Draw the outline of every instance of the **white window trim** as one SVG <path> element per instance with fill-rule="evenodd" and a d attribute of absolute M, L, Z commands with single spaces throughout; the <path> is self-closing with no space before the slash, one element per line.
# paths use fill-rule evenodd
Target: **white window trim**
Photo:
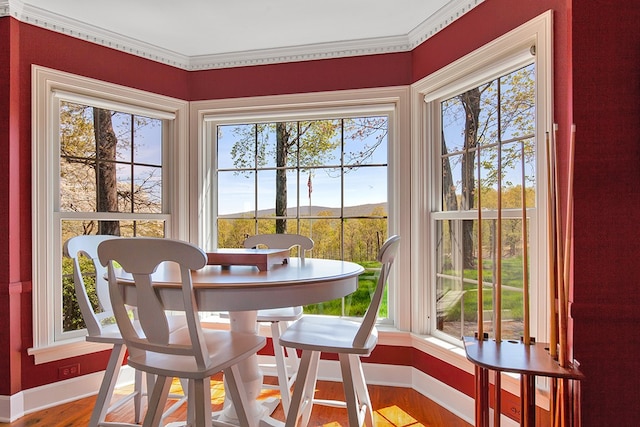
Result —
<path fill-rule="evenodd" d="M 433 120 L 430 101 L 450 93 L 474 86 L 492 76 L 501 65 L 517 63 L 523 57 L 517 53 L 536 45 L 536 104 L 539 112 L 536 119 L 537 141 L 545 141 L 545 132 L 552 132 L 553 108 L 553 62 L 552 39 L 552 10 L 547 12 L 413 84 L 411 90 L 412 123 L 411 134 L 413 155 L 411 159 L 412 180 L 411 205 L 412 233 L 419 238 L 412 239 L 410 252 L 412 259 L 411 279 L 413 299 L 412 314 L 412 332 L 423 335 L 433 335 L 435 303 L 432 298 L 431 270 L 435 262 L 427 255 L 432 253 L 433 237 L 431 214 L 435 201 L 431 183 L 439 178 L 434 174 L 432 163 L 434 140 L 439 135 L 434 135 L 433 129 L 440 127 Z M 547 296 L 547 286 L 538 286 L 532 298 L 532 309 L 541 314 L 532 326 L 532 332 L 538 341 L 544 341 L 548 335 Z M 538 189 L 536 204 L 539 218 L 532 218 L 532 227 L 546 230 L 546 187 L 543 183 Z M 547 248 L 544 243 L 532 249 L 539 261 L 537 268 L 543 272 L 547 271 Z M 545 154 L 540 152 L 537 163 L 539 182 L 545 182 L 546 170 Z M 546 283 L 545 277 L 538 279 L 538 283 Z"/>
<path fill-rule="evenodd" d="M 213 170 L 211 147 L 206 144 L 211 127 L 206 122 L 214 121 L 222 123 L 241 117 L 245 119 L 256 118 L 274 120 L 285 118 L 321 117 L 385 112 L 389 114 L 388 187 L 389 233 L 402 236 L 399 256 L 391 278 L 389 317 L 398 329 L 410 331 L 410 296 L 409 275 L 410 267 L 409 250 L 411 238 L 409 211 L 401 208 L 410 204 L 410 170 L 401 166 L 410 162 L 409 123 L 409 87 L 392 87 L 388 88 L 341 91 L 201 101 L 191 102 L 191 156 L 192 166 L 191 186 L 195 189 L 191 207 L 191 239 L 204 248 L 217 248 L 215 224 L 215 203 L 209 190 L 212 186 Z"/>
<path fill-rule="evenodd" d="M 107 105 L 133 112 L 151 114 L 156 118 L 174 119 L 169 127 L 172 142 L 166 155 L 171 159 L 165 170 L 166 182 L 165 213 L 168 214 L 167 236 L 186 240 L 189 236 L 188 209 L 189 202 L 188 181 L 189 173 L 188 102 L 139 90 L 100 81 L 34 65 L 32 69 L 32 241 L 33 257 L 32 268 L 33 310 L 33 348 L 28 349 L 28 354 L 35 356 L 35 363 L 39 364 L 102 350 L 106 347 L 85 342 L 84 338 L 71 336 L 56 341 L 54 324 L 55 306 L 61 300 L 56 295 L 55 284 L 60 276 L 60 268 L 57 253 L 62 244 L 60 236 L 55 233 L 55 213 L 58 188 L 54 188 L 58 181 L 56 165 L 59 161 L 59 145 L 57 127 L 57 97 L 73 97 L 92 101 L 96 100 Z"/>

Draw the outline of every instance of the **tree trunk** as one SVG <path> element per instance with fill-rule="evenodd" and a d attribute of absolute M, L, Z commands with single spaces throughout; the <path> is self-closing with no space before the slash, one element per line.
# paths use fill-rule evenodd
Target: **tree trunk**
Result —
<path fill-rule="evenodd" d="M 289 136 L 285 123 L 276 123 L 276 164 L 277 168 L 276 173 L 276 198 L 275 213 L 276 217 L 287 217 L 287 177 L 285 167 L 287 163 Z M 281 234 L 286 233 L 287 226 L 287 222 L 286 218 L 276 218 L 276 228 L 275 232 Z"/>
<path fill-rule="evenodd" d="M 111 111 L 97 108 L 93 108 L 94 124 L 94 131 L 96 143 L 96 151 L 97 155 L 96 164 L 96 184 L 97 212 L 118 212 L 117 188 L 116 165 L 115 166 L 117 138 L 113 129 L 111 117 Z M 120 235 L 120 226 L 119 221 L 99 221 L 98 234 L 111 235 Z"/>
<path fill-rule="evenodd" d="M 479 88 L 474 88 L 461 95 L 461 99 L 465 110 L 465 151 L 462 158 L 462 209 L 466 210 L 470 210 L 474 208 L 475 200 L 475 177 L 476 171 L 475 164 L 479 122 L 480 108 L 480 92 Z M 465 220 L 463 223 L 463 260 L 464 268 L 470 268 L 475 267 L 474 258 L 474 249 L 473 236 L 474 220 Z"/>

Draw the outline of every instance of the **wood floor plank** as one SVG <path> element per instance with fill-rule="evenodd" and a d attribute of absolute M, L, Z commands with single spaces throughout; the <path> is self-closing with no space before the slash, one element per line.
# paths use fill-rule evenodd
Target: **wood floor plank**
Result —
<path fill-rule="evenodd" d="M 409 388 L 368 385 L 374 410 L 376 426 L 403 427 L 470 427 L 472 426 L 414 390 Z M 96 398 L 92 396 L 27 415 L 11 423 L 0 423 L 0 427 L 64 427 L 87 426 Z M 310 425 L 316 427 L 348 427 L 346 411 L 344 409 L 323 407 L 316 405 L 313 409 Z M 316 394 L 318 398 L 343 399 L 342 383 L 324 381 L 319 381 Z M 212 378 L 212 409 L 217 410 L 222 409 L 223 394 L 222 379 L 220 375 Z M 128 404 L 109 415 L 107 420 L 133 422 L 133 404 Z M 170 422 L 185 419 L 186 406 L 182 406 L 165 421 Z M 285 415 L 280 404 L 271 416 L 284 422 Z M 279 395 L 275 390 L 264 390 L 260 398 L 273 397 Z M 179 390 L 179 384 L 176 380 L 173 387 Z M 265 381 L 273 381 L 268 376 Z M 121 389 L 122 394 L 129 389 Z"/>

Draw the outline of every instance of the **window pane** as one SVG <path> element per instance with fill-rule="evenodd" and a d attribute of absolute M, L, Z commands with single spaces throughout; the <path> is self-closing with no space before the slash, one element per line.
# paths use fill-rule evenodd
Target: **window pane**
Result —
<path fill-rule="evenodd" d="M 63 220 L 62 225 L 62 242 L 79 235 L 87 235 L 104 234 L 99 230 L 116 230 L 114 234 L 126 237 L 142 236 L 149 237 L 165 237 L 165 226 L 164 221 L 109 221 L 87 220 Z M 86 327 L 76 299 L 73 277 L 73 264 L 70 258 L 62 256 L 62 248 L 60 248 L 62 263 L 62 332 L 77 331 Z M 95 278 L 95 269 L 90 259 L 83 257 L 79 262 L 85 278 L 85 283 L 90 301 L 97 306 L 97 299 L 93 285 Z"/>
<path fill-rule="evenodd" d="M 107 110 L 61 101 L 60 120 L 60 211 L 89 212 L 162 212 L 162 137 L 163 125 L 162 121 L 120 112 Z"/>
<path fill-rule="evenodd" d="M 218 228 L 218 232 L 220 236 L 218 243 L 219 247 L 228 248 L 241 248 L 245 239 L 250 235 L 255 234 L 255 221 L 249 218 L 243 219 L 230 219 L 219 217 L 217 222 Z"/>
<path fill-rule="evenodd" d="M 254 125 L 236 125 L 232 126 L 217 126 L 217 154 L 216 158 L 219 169 L 234 169 L 251 168 L 255 166 L 255 134 L 256 130 Z M 244 155 L 237 157 L 240 163 L 236 163 L 236 151 L 241 151 Z"/>
<path fill-rule="evenodd" d="M 375 266 L 373 262 L 359 277 L 359 283 L 358 290 L 344 298 L 345 315 L 355 317 L 363 317 L 371 301 L 372 296 L 375 291 L 377 280 L 379 273 L 379 264 Z M 386 314 L 387 303 L 383 303 L 380 307 L 384 306 L 385 316 Z"/>
<path fill-rule="evenodd" d="M 258 203 L 257 208 L 259 216 L 275 216 L 276 196 L 276 170 L 259 170 L 257 173 L 257 185 L 256 192 Z"/>
<path fill-rule="evenodd" d="M 134 116 L 135 124 L 133 131 L 134 145 L 134 159 L 137 163 L 141 163 L 149 165 L 162 166 L 162 133 L 163 129 L 161 120 Z"/>
<path fill-rule="evenodd" d="M 96 176 L 95 167 L 95 162 L 82 163 L 69 161 L 68 159 L 60 158 L 60 210 L 64 212 L 96 212 L 96 185 L 95 180 Z"/>
<path fill-rule="evenodd" d="M 523 260 L 524 245 L 530 246 L 530 240 L 523 238 L 522 223 L 524 215 L 529 218 L 535 205 L 536 182 L 535 167 L 536 161 L 534 145 L 535 123 L 533 64 L 459 94 L 441 103 L 442 149 L 439 163 L 441 176 L 441 214 L 436 222 L 436 271 L 433 279 L 435 284 L 436 329 L 452 337 L 471 336 L 478 330 L 478 278 L 480 268 L 482 272 L 483 320 L 483 331 L 494 336 L 499 325 L 503 339 L 519 339 L 523 329 L 523 262 L 530 263 L 530 259 Z M 496 326 L 497 314 L 500 314 L 501 324 Z"/>
<path fill-rule="evenodd" d="M 465 145 L 465 123 L 464 118 L 465 116 L 464 107 L 459 97 L 454 97 L 442 102 L 441 106 L 442 110 L 442 155 L 461 153 Z"/>
<path fill-rule="evenodd" d="M 438 221 L 438 235 L 436 274 L 436 295 L 437 329 L 453 336 L 472 335 L 477 329 L 477 312 L 478 266 L 480 262 L 477 256 L 478 238 L 477 221 L 455 221 Z M 483 331 L 493 335 L 494 302 L 499 288 L 501 293 L 502 335 L 504 339 L 518 339 L 523 330 L 523 293 L 522 221 L 518 219 L 501 219 L 502 257 L 497 254 L 497 219 L 482 220 L 482 269 L 484 320 Z M 465 240 L 471 246 L 472 260 L 465 260 Z M 465 239 L 465 230 L 468 226 L 472 230 L 469 239 Z"/>
<path fill-rule="evenodd" d="M 443 158 L 442 165 L 442 196 L 443 194 L 442 207 L 442 211 L 456 211 L 460 209 L 460 203 L 462 196 L 462 155 L 451 155 Z"/>
<path fill-rule="evenodd" d="M 345 120 L 344 165 L 377 164 L 387 164 L 387 143 L 388 129 L 386 117 L 365 117 Z"/>
<path fill-rule="evenodd" d="M 362 205 L 363 200 L 367 200 L 368 204 L 383 203 L 387 200 L 387 180 L 386 167 L 381 167 L 366 166 L 357 168 L 346 168 L 344 175 L 344 206 L 355 206 Z"/>
<path fill-rule="evenodd" d="M 253 172 L 246 171 L 240 172 L 221 172 L 217 174 L 218 180 L 218 215 L 240 214 L 244 212 L 251 212 L 252 216 L 255 209 L 255 176 Z"/>
<path fill-rule="evenodd" d="M 318 121 L 300 122 L 300 139 L 299 162 L 300 167 L 337 166 L 341 165 L 342 149 L 342 120 L 320 120 Z"/>
<path fill-rule="evenodd" d="M 378 249 L 387 236 L 387 148 L 388 120 L 386 116 L 357 118 L 229 125 L 219 126 L 217 132 L 217 186 L 219 204 L 218 247 L 241 247 L 243 241 L 248 235 L 258 233 L 298 233 L 312 237 L 315 243 L 312 256 L 318 258 L 347 259 L 364 265 L 375 261 Z M 363 315 L 355 307 L 362 303 L 368 305 L 368 297 L 359 296 L 358 301 L 350 300 L 348 310 L 342 300 L 312 306 L 308 312 L 341 315 L 348 311 L 358 316 Z M 364 278 L 360 286 L 365 286 L 367 282 Z"/>
<path fill-rule="evenodd" d="M 133 212 L 142 213 L 162 213 L 162 171 L 161 167 L 142 166 L 134 166 L 134 172 L 135 180 L 133 190 Z"/>
<path fill-rule="evenodd" d="M 336 216 L 340 215 L 339 209 L 333 209 L 329 210 L 326 208 L 339 208 L 342 204 L 342 181 L 341 170 L 336 168 L 328 169 L 314 169 L 310 174 L 305 184 L 301 183 L 301 194 L 304 194 L 301 201 L 312 207 L 311 211 L 311 215 L 317 215 L 321 212 L 331 212 L 331 215 Z M 301 211 L 303 215 L 309 215 L 309 208 Z"/>

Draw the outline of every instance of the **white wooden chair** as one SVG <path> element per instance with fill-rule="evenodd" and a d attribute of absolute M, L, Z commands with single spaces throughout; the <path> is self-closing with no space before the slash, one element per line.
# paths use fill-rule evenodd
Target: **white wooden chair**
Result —
<path fill-rule="evenodd" d="M 272 309 L 257 310 L 257 321 L 270 324 L 274 355 L 275 356 L 278 384 L 274 386 L 265 383 L 262 387 L 279 389 L 283 408 L 286 414 L 289 408 L 291 388 L 295 380 L 299 363 L 299 359 L 296 350 L 283 347 L 278 344 L 280 335 L 291 323 L 302 316 L 303 310 L 302 306 Z M 299 259 L 305 260 L 305 251 L 313 249 L 314 244 L 313 240 L 305 236 L 297 234 L 261 234 L 248 237 L 244 242 L 245 248 L 265 247 L 272 249 L 292 249 L 297 246 Z"/>
<path fill-rule="evenodd" d="M 176 240 L 155 238 L 123 238 L 104 241 L 98 248 L 99 260 L 108 268 L 109 292 L 116 320 L 125 343 L 129 351 L 128 364 L 134 368 L 157 376 L 143 423 L 143 427 L 155 427 L 161 425 L 162 413 L 173 377 L 188 379 L 188 425 L 199 427 L 212 425 L 210 378 L 212 374 L 223 370 L 225 376 L 226 390 L 231 395 L 239 421 L 242 426 L 255 426 L 257 421 L 246 414 L 249 404 L 237 363 L 253 355 L 265 345 L 266 339 L 254 334 L 205 329 L 201 326 L 190 272 L 204 267 L 207 262 L 206 253 L 196 246 L 189 243 Z M 160 263 L 165 261 L 179 264 L 181 273 L 182 308 L 188 325 L 172 332 L 169 327 L 169 321 L 164 307 L 153 287 L 152 274 Z M 130 317 L 123 296 L 124 286 L 135 286 L 139 327 Z M 122 284 L 117 281 L 114 263 L 133 276 L 134 284 Z M 230 425 L 221 421 L 215 421 L 216 425 Z"/>
<path fill-rule="evenodd" d="M 136 423 L 140 422 L 141 406 L 141 398 L 143 394 L 142 375 L 140 371 L 135 371 L 134 391 L 130 394 L 116 400 L 112 403 L 114 389 L 119 375 L 126 349 L 124 342 L 116 324 L 108 294 L 107 282 L 105 278 L 106 270 L 98 261 L 97 250 L 98 245 L 105 240 L 117 238 L 117 236 L 101 235 L 81 235 L 67 240 L 64 245 L 64 254 L 72 259 L 73 263 L 74 287 L 77 301 L 87 329 L 86 341 L 113 345 L 111 353 L 90 419 L 89 426 L 93 427 L 119 424 L 105 422 L 105 416 L 133 399 L 134 403 L 134 417 Z M 79 262 L 84 255 L 93 265 L 95 272 L 94 286 L 98 305 L 95 310 L 90 300 L 86 286 L 85 276 Z"/>
<path fill-rule="evenodd" d="M 361 363 L 360 357 L 370 355 L 377 343 L 377 332 L 375 325 L 390 270 L 396 255 L 400 240 L 399 236 L 392 236 L 384 243 L 379 252 L 378 259 L 382 264 L 375 291 L 362 323 L 336 317 L 303 317 L 294 323 L 281 335 L 280 344 L 284 346 L 302 350 L 301 361 L 286 422 L 287 427 L 296 426 L 300 418 L 302 427 L 308 425 L 313 404 L 347 408 L 348 413 L 348 425 L 352 427 L 366 425 L 373 427 L 373 412 Z M 346 402 L 342 402 L 313 399 L 317 378 L 320 353 L 338 353 Z"/>
<path fill-rule="evenodd" d="M 73 260 L 74 288 L 77 301 L 87 329 L 86 341 L 113 345 L 113 346 L 88 427 L 127 425 L 127 423 L 105 422 L 106 414 L 114 411 L 130 401 L 134 400 L 134 422 L 139 424 L 142 407 L 142 397 L 146 395 L 141 371 L 135 371 L 133 392 L 113 401 L 113 393 L 120 371 L 126 350 L 123 339 L 116 323 L 109 296 L 108 285 L 106 278 L 106 269 L 98 260 L 97 248 L 100 243 L 106 240 L 119 238 L 118 236 L 104 235 L 80 235 L 67 240 L 64 245 L 64 254 Z M 92 263 L 95 272 L 94 285 L 98 306 L 94 309 L 89 297 L 85 277 L 80 264 L 82 256 Z M 177 401 L 163 413 L 165 417 L 171 414 L 179 407 L 186 402 L 186 395 L 171 394 Z M 176 329 L 186 325 L 186 319 L 182 316 L 169 316 L 171 328 Z M 148 376 L 146 383 L 148 389 L 152 388 L 154 380 L 153 376 Z"/>

